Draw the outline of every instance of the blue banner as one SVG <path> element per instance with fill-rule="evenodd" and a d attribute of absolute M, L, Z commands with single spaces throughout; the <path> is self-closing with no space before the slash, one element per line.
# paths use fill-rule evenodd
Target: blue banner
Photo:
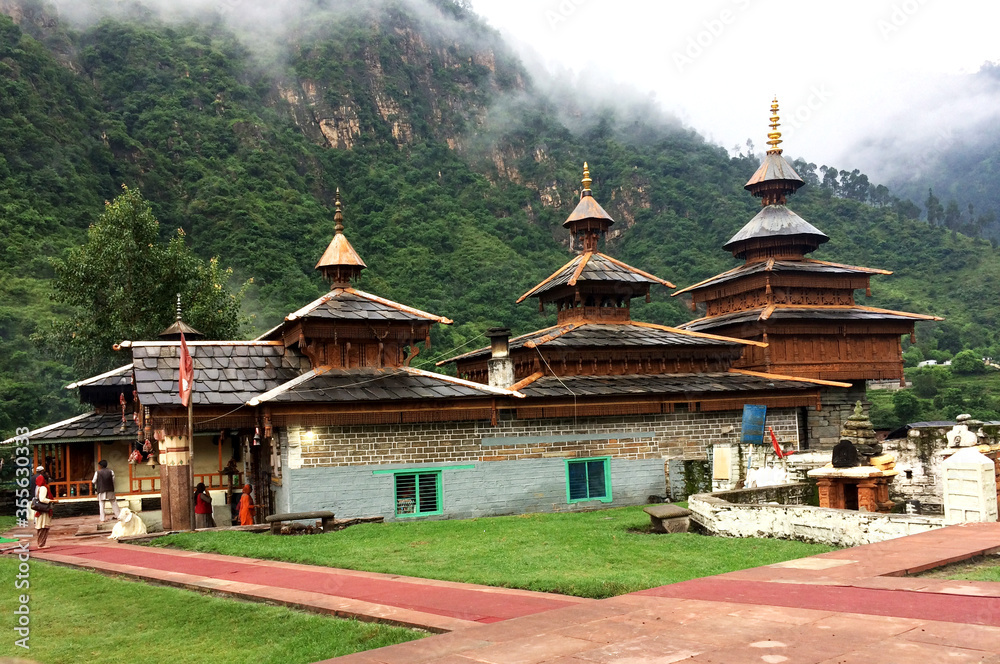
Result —
<path fill-rule="evenodd" d="M 743 412 L 741 444 L 764 445 L 765 424 L 766 416 L 766 406 L 762 405 L 745 405 Z"/>

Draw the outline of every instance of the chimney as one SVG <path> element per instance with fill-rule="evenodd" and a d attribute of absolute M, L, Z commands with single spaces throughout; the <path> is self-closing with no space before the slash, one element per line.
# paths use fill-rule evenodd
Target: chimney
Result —
<path fill-rule="evenodd" d="M 509 328 L 492 327 L 484 333 L 491 341 L 491 357 L 488 361 L 489 386 L 494 387 L 508 389 L 515 383 L 513 363 L 509 355 L 509 344 L 510 332 Z"/>

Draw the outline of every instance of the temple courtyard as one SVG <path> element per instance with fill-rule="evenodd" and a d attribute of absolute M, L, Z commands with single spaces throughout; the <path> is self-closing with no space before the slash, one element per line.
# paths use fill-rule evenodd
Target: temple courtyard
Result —
<path fill-rule="evenodd" d="M 89 517 L 58 520 L 47 550 L 32 553 L 32 558 L 117 576 L 338 616 L 419 628 L 434 633 L 426 638 L 329 660 L 347 664 L 440 663 L 454 664 L 629 663 L 798 663 L 1000 662 L 1000 583 L 956 581 L 912 575 L 958 561 L 1000 553 L 1000 522 L 964 524 L 873 544 L 667 585 L 600 600 L 521 590 L 109 542 L 103 537 L 76 537 L 79 525 Z"/>

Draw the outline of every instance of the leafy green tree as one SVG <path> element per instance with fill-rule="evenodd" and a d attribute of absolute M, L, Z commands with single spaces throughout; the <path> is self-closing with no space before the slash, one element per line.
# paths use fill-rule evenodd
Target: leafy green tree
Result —
<path fill-rule="evenodd" d="M 951 367 L 953 372 L 962 375 L 979 374 L 985 372 L 985 366 L 980 356 L 972 350 L 964 350 L 956 355 L 952 361 Z"/>
<path fill-rule="evenodd" d="M 49 347 L 66 352 L 80 372 L 97 372 L 121 363 L 112 346 L 125 339 L 154 339 L 175 317 L 175 294 L 180 293 L 185 312 L 183 319 L 210 339 L 236 338 L 244 323 L 240 310 L 246 283 L 235 293 L 229 289 L 230 271 L 221 269 L 216 258 L 206 262 L 193 255 L 185 244 L 181 229 L 166 244 L 159 239 L 159 225 L 148 203 L 137 189 L 123 187 L 123 193 L 107 204 L 98 221 L 88 229 L 86 244 L 70 250 L 64 260 L 52 260 L 55 272 L 54 299 L 75 308 L 68 320 L 56 324 L 40 339 Z"/>
<path fill-rule="evenodd" d="M 893 393 L 892 400 L 893 411 L 901 424 L 905 424 L 919 420 L 922 407 L 919 399 L 913 391 L 908 389 L 902 389 Z"/>
<path fill-rule="evenodd" d="M 938 394 L 939 391 L 945 388 L 951 376 L 951 372 L 948 367 L 936 366 L 926 366 L 910 372 L 913 385 L 913 389 L 917 396 L 924 398 L 931 398 Z"/>

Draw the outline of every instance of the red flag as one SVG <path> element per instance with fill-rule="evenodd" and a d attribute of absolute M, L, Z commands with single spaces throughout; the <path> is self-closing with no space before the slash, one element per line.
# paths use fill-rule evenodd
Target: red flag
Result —
<path fill-rule="evenodd" d="M 180 347 L 179 393 L 182 404 L 186 407 L 189 403 L 193 386 L 193 363 L 187 347 L 184 335 L 181 332 Z"/>

